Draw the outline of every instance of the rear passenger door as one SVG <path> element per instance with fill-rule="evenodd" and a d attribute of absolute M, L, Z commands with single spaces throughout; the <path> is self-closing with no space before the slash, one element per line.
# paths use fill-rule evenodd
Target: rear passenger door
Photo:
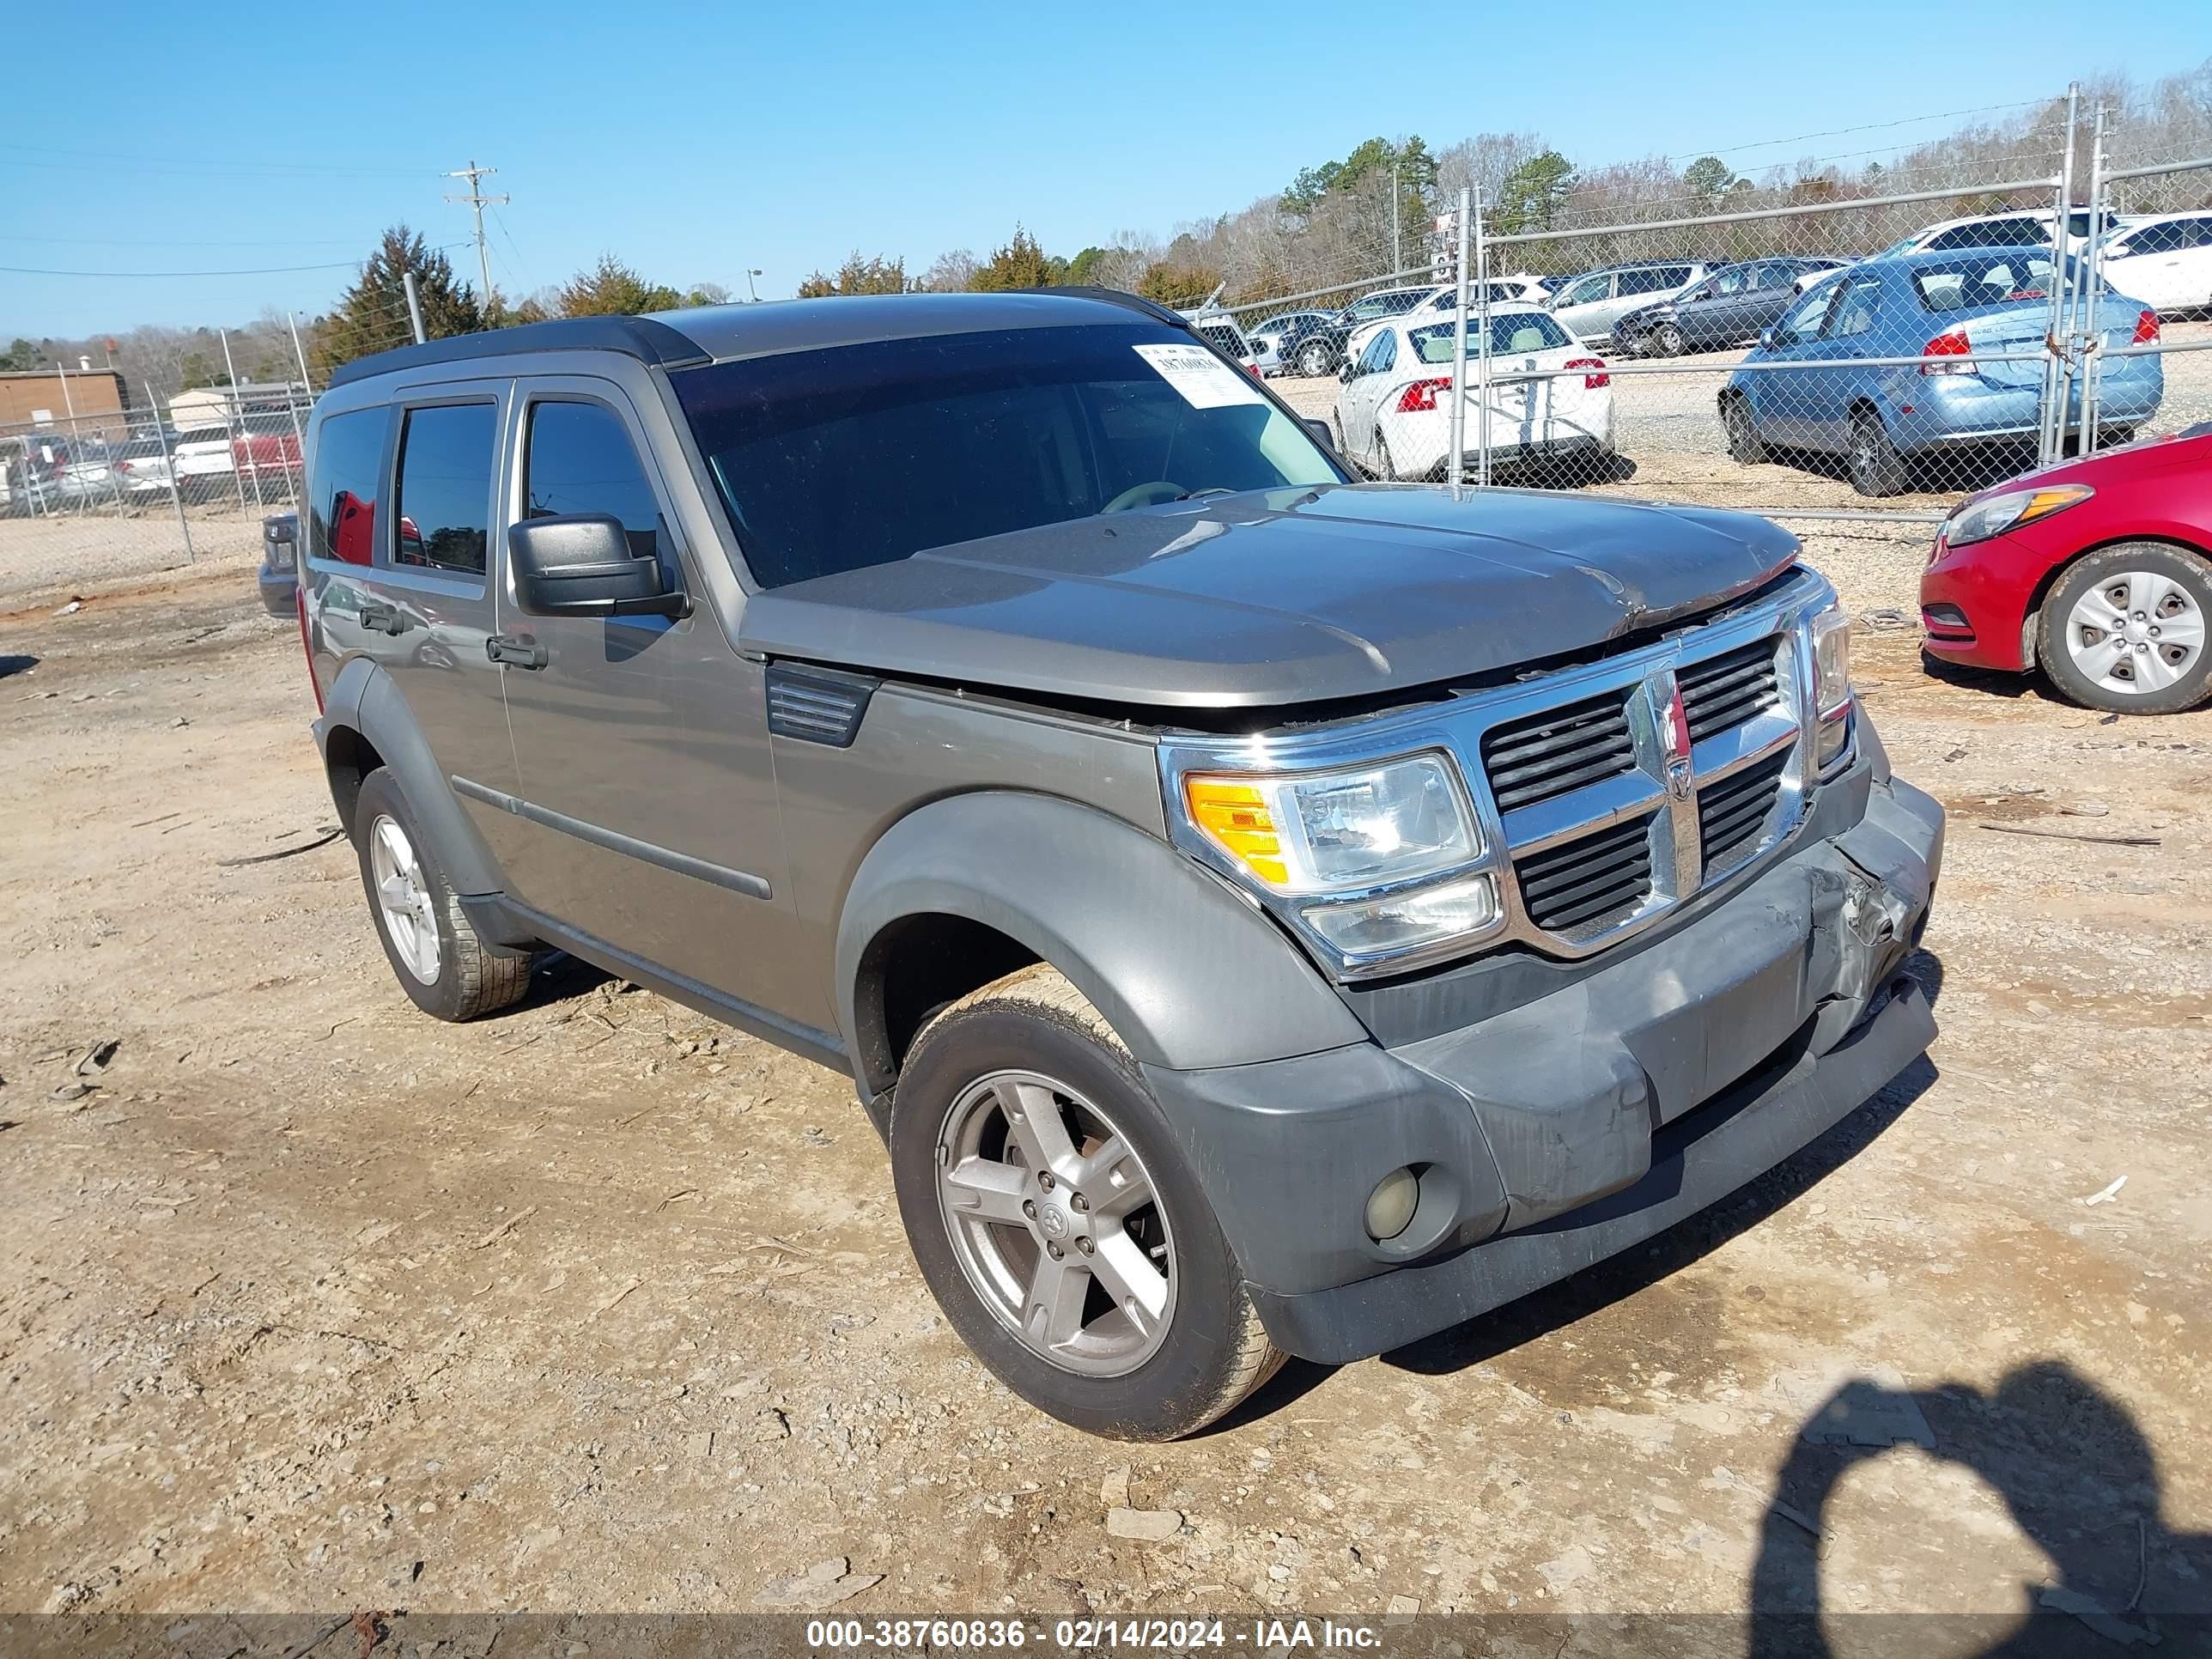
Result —
<path fill-rule="evenodd" d="M 389 403 L 331 414 L 319 429 L 309 550 L 315 579 L 314 618 L 325 646 L 342 659 L 364 656 L 378 665 L 399 692 L 445 775 L 474 778 L 494 788 L 511 788 L 515 770 L 497 670 L 488 659 L 484 643 L 496 626 L 497 599 L 489 575 L 489 532 L 495 518 L 499 432 L 507 390 L 504 381 L 484 380 L 413 388 Z M 485 814 L 471 808 L 481 828 Z"/>
<path fill-rule="evenodd" d="M 705 604 L 684 617 L 536 617 L 514 611 L 508 593 L 506 631 L 538 646 L 541 667 L 506 666 L 506 702 L 520 774 L 518 811 L 508 815 L 496 847 L 518 902 L 625 955 L 755 1006 L 779 1006 L 777 964 L 790 957 L 790 912 L 768 744 L 762 665 L 738 659 Z M 548 375 L 518 382 L 505 520 L 589 513 L 612 515 L 625 527 L 634 556 L 655 556 L 686 592 L 703 592 L 691 560 L 720 552 L 679 546 L 671 526 L 679 521 L 629 394 L 610 379 Z"/>

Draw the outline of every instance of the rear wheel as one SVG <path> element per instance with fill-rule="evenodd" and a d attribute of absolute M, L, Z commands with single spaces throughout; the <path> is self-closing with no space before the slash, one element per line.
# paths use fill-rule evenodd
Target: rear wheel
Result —
<path fill-rule="evenodd" d="M 2208 617 L 2212 617 L 2212 568 L 2195 554 L 2160 543 L 2130 543 L 2100 550 L 2076 562 L 2051 589 L 2039 614 L 2038 658 L 2052 683 L 2072 701 L 2101 709 L 2145 714 L 2180 712 L 2197 706 L 2212 692 L 2212 653 L 2207 653 Z"/>
<path fill-rule="evenodd" d="M 1907 482 L 1905 462 L 1889 439 L 1879 416 L 1872 410 L 1861 409 L 1851 415 L 1848 466 L 1851 483 L 1857 494 L 1871 497 L 1890 496 L 1905 489 Z"/>
<path fill-rule="evenodd" d="M 1740 464 L 1757 464 L 1768 459 L 1766 446 L 1759 434 L 1747 400 L 1739 394 L 1726 398 L 1722 404 L 1722 417 L 1730 458 Z"/>
<path fill-rule="evenodd" d="M 1048 1413 L 1088 1431 L 1131 1440 L 1168 1440 L 1194 1432 L 1237 1405 L 1279 1366 L 1206 1197 L 1129 1053 L 1091 1003 L 1056 970 L 1037 965 L 996 981 L 938 1013 L 915 1042 L 896 1087 L 890 1137 L 894 1181 L 908 1240 L 929 1286 L 957 1334 L 1011 1389 Z"/>
<path fill-rule="evenodd" d="M 1372 467 L 1375 477 L 1385 481 L 1398 481 L 1398 476 L 1385 439 L 1378 429 L 1376 441 L 1375 458 Z"/>
<path fill-rule="evenodd" d="M 1324 342 L 1312 341 L 1303 345 L 1297 350 L 1296 362 L 1300 374 L 1310 378 L 1321 377 L 1329 371 L 1332 356 Z"/>
<path fill-rule="evenodd" d="M 379 937 L 400 984 L 418 1007 L 441 1019 L 462 1022 L 507 1007 L 526 994 L 536 958 L 490 945 L 478 933 L 423 836 L 410 805 L 388 769 L 379 768 L 363 780 L 356 804 L 355 834 L 361 872 Z"/>

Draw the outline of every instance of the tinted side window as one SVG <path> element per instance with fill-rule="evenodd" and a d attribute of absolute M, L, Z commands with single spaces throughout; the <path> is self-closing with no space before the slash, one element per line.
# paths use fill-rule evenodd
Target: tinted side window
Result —
<path fill-rule="evenodd" d="M 310 486 L 309 555 L 368 567 L 373 562 L 376 506 L 390 410 L 380 407 L 341 413 L 325 419 L 316 436 L 314 476 Z"/>
<path fill-rule="evenodd" d="M 525 465 L 525 516 L 531 518 L 587 514 L 608 514 L 620 520 L 635 557 L 659 557 L 659 507 L 625 426 L 611 410 L 598 403 L 546 401 L 533 404 L 530 410 Z"/>
<path fill-rule="evenodd" d="M 489 403 L 412 409 L 404 415 L 396 486 L 398 526 L 392 556 L 395 563 L 480 576 L 485 569 L 497 409 Z"/>

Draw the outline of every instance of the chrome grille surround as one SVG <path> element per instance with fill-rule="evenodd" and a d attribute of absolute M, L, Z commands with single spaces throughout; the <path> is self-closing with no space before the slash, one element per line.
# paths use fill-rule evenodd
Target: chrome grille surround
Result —
<path fill-rule="evenodd" d="M 1767 594 L 1620 655 L 1385 715 L 1239 738 L 1177 733 L 1161 739 L 1159 755 L 1170 840 L 1273 915 L 1341 980 L 1400 974 L 1515 941 L 1562 959 L 1586 958 L 1656 923 L 1686 902 L 1761 868 L 1802 821 L 1814 780 L 1811 663 L 1803 624 L 1836 599 L 1829 582 L 1802 567 Z M 1489 871 L 1498 882 L 1499 919 L 1486 931 L 1370 959 L 1343 955 L 1305 923 L 1300 912 L 1316 897 L 1263 892 L 1189 821 L 1182 806 L 1183 779 L 1188 774 L 1322 772 L 1437 750 L 1453 758 L 1467 793 L 1485 852 L 1474 861 L 1414 880 L 1328 896 L 1322 902 L 1358 902 Z M 1634 756 L 1628 769 L 1581 784 L 1553 797 L 1501 812 L 1484 764 L 1485 738 L 1493 730 L 1616 693 L 1623 693 Z M 1522 860 L 1638 818 L 1648 818 L 1650 885 L 1640 905 L 1556 929 L 1544 927 L 1525 903 L 1515 868 Z M 1693 741 L 1686 759 L 1669 753 L 1678 671 L 1771 640 L 1778 698 L 1741 721 Z M 1704 862 L 1698 797 L 1713 785 L 1779 756 L 1783 760 L 1765 817 L 1710 870 Z"/>

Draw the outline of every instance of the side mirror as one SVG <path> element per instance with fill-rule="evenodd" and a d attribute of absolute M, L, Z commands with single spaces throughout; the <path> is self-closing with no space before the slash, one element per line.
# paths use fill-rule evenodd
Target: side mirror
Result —
<path fill-rule="evenodd" d="M 604 514 L 572 514 L 531 520 L 511 526 L 507 537 L 510 565 L 519 607 L 529 615 L 599 617 L 648 615 L 679 617 L 690 613 L 688 596 L 669 589 L 658 559 L 634 557 L 625 530 L 617 518 Z"/>
<path fill-rule="evenodd" d="M 1302 423 L 1312 439 L 1327 451 L 1334 453 L 1334 440 L 1328 422 L 1317 418 L 1303 418 Z"/>
<path fill-rule="evenodd" d="M 1341 382 L 1348 382 L 1352 376 L 1353 365 L 1349 360 L 1340 365 L 1336 378 Z"/>
<path fill-rule="evenodd" d="M 1762 331 L 1759 335 L 1758 343 L 1759 349 L 1770 350 L 1775 349 L 1778 341 L 1778 331 L 1771 327 Z"/>

